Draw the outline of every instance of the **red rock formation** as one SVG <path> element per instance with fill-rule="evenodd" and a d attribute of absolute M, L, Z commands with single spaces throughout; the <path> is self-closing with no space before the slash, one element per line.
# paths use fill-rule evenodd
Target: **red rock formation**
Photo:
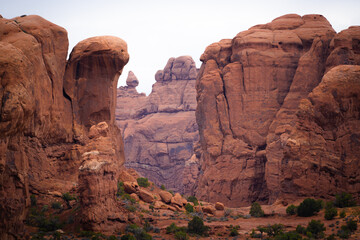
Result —
<path fill-rule="evenodd" d="M 281 174 L 285 174 L 290 165 L 282 166 L 285 159 L 283 142 L 287 139 L 297 120 L 296 113 L 300 100 L 304 98 L 319 84 L 326 69 L 338 63 L 353 63 L 357 61 L 358 37 L 359 29 L 354 27 L 336 35 L 328 21 L 322 15 L 307 15 L 302 17 L 294 14 L 280 17 L 265 25 L 258 25 L 240 33 L 233 40 L 223 40 L 208 46 L 201 58 L 203 62 L 197 81 L 198 105 L 196 113 L 200 135 L 202 172 L 197 185 L 196 194 L 201 199 L 214 202 L 221 201 L 230 206 L 246 205 L 254 201 L 272 202 L 286 191 L 292 192 L 282 184 Z M 333 59 L 328 56 L 345 48 L 346 52 L 338 60 L 334 54 Z M 345 56 L 356 56 L 350 59 Z M 310 195 L 314 192 L 304 192 Z"/>
<path fill-rule="evenodd" d="M 102 121 L 115 122 L 114 114 L 116 102 L 114 96 L 116 97 L 117 81 L 122 71 L 122 67 L 128 62 L 129 56 L 127 52 L 126 42 L 116 37 L 107 36 L 109 37 L 95 37 L 87 39 L 79 43 L 74 47 L 67 65 L 64 87 L 65 91 L 74 102 L 73 107 L 75 113 L 75 118 L 79 124 L 89 127 L 95 123 Z"/>
<path fill-rule="evenodd" d="M 324 76 L 320 84 L 305 98 L 300 101 L 296 115 L 296 122 L 290 134 L 284 142 L 284 156 L 281 163 L 280 173 L 280 191 L 288 198 L 293 197 L 294 192 L 299 196 L 315 196 L 327 198 L 341 191 L 345 191 L 353 193 L 355 197 L 359 199 L 360 183 L 359 167 L 360 163 L 360 85 L 360 66 L 348 65 L 340 65 L 329 70 Z"/>
<path fill-rule="evenodd" d="M 130 119 L 137 115 L 137 111 L 146 101 L 146 95 L 143 93 L 138 93 L 136 89 L 137 85 L 138 85 L 138 81 L 135 75 L 129 70 L 127 81 L 126 80 L 127 86 L 118 87 L 117 92 L 116 117 L 116 122 L 118 123 L 124 120 Z"/>
<path fill-rule="evenodd" d="M 80 165 L 88 164 L 83 153 L 97 150 L 100 154 L 111 151 L 108 162 L 114 172 L 124 161 L 121 138 L 115 136 L 119 131 L 114 124 L 114 115 L 117 78 L 128 59 L 126 43 L 119 38 L 109 37 L 92 38 L 79 43 L 72 53 L 65 73 L 68 42 L 66 30 L 38 16 L 25 16 L 12 19 L 0 18 L 0 100 L 0 239 L 24 238 L 24 222 L 29 204 L 29 194 L 44 196 L 54 191 L 62 193 L 72 191 L 77 191 L 79 170 Z M 91 124 L 95 124 L 105 120 L 112 133 L 103 140 L 106 144 L 106 152 L 102 143 L 95 144 L 93 139 L 88 140 L 88 129 Z M 116 187 L 116 178 L 109 181 L 104 175 L 102 190 L 111 195 Z M 102 208 L 102 213 L 114 206 L 104 204 Z M 95 201 L 108 197 L 101 192 Z M 82 171 L 81 183 L 92 178 L 84 176 Z M 95 213 L 99 205 L 91 207 Z M 98 171 L 106 172 L 105 166 Z M 120 173 L 112 173 L 115 178 Z M 85 192 L 80 191 L 80 195 L 85 196 Z M 84 65 L 92 67 L 86 70 Z M 92 138 L 98 134 L 92 132 Z M 97 188 L 93 181 L 92 186 Z"/>
<path fill-rule="evenodd" d="M 97 134 L 92 135 L 90 140 L 82 149 L 82 163 L 79 169 L 79 183 L 78 192 L 80 196 L 81 212 L 81 221 L 84 229 L 109 234 L 119 231 L 124 227 L 128 219 L 126 211 L 121 207 L 120 202 L 116 200 L 117 184 L 124 160 L 120 131 L 117 129 L 118 139 L 114 140 L 112 133 L 116 132 L 115 127 L 109 128 L 105 121 L 91 127 Z"/>
<path fill-rule="evenodd" d="M 197 127 L 195 120 L 195 111 L 196 105 L 195 94 L 195 80 L 197 71 L 194 62 L 190 56 L 183 56 L 176 58 L 170 58 L 164 69 L 157 72 L 155 76 L 156 82 L 153 86 L 151 94 L 147 97 L 142 94 L 138 94 L 134 85 L 130 85 L 118 88 L 117 109 L 116 116 L 118 124 L 122 130 L 124 138 L 126 162 L 125 165 L 134 169 L 158 185 L 165 184 L 167 188 L 182 192 L 189 191 L 192 187 L 195 181 L 193 171 L 197 175 L 198 167 L 195 155 L 192 159 L 193 151 L 193 144 L 198 140 Z M 130 72 L 128 79 L 135 77 Z"/>

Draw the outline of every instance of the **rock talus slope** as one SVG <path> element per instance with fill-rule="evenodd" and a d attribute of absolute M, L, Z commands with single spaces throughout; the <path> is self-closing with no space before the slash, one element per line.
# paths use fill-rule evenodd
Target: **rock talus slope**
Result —
<path fill-rule="evenodd" d="M 110 221 L 107 214 L 102 215 L 102 219 L 87 217 L 87 210 L 105 212 L 109 208 L 114 209 L 117 173 L 113 173 L 124 163 L 123 147 L 119 129 L 114 125 L 117 77 L 128 60 L 127 46 L 123 40 L 113 37 L 100 37 L 84 40 L 75 47 L 68 62 L 66 61 L 68 42 L 66 30 L 38 16 L 33 15 L 10 19 L 0 18 L 0 100 L 0 239 L 24 239 L 24 222 L 30 202 L 30 193 L 42 198 L 55 191 L 62 193 L 70 191 L 79 194 L 82 205 L 83 223 L 85 228 L 97 230 L 93 226 Z M 95 189 L 99 181 L 104 183 L 102 189 L 110 196 L 95 191 L 85 192 L 83 185 L 89 181 Z M 110 129 L 107 134 L 101 135 L 91 130 L 91 124 L 99 128 Z M 103 164 L 88 152 L 96 152 L 100 155 L 107 155 L 101 161 L 107 163 Z M 97 164 L 98 168 L 87 168 L 89 161 Z M 109 199 L 107 204 L 99 205 L 103 198 Z M 85 203 L 86 199 L 92 199 L 97 204 Z M 110 166 L 112 171 L 103 170 Z M 120 220 L 111 222 L 122 224 Z"/>
<path fill-rule="evenodd" d="M 255 26 L 246 31 L 240 33 L 232 40 L 226 39 L 208 46 L 201 58 L 202 64 L 196 85 L 198 106 L 196 112 L 197 122 L 199 127 L 201 151 L 201 173 L 198 180 L 196 191 L 197 196 L 204 200 L 215 202 L 220 201 L 230 206 L 246 205 L 254 201 L 273 202 L 287 192 L 294 196 L 298 193 L 291 190 L 290 182 L 284 180 L 284 175 L 293 175 L 288 164 L 286 142 L 299 120 L 297 114 L 300 102 L 320 83 L 325 73 L 338 64 L 359 64 L 359 27 L 353 27 L 336 34 L 328 21 L 321 15 L 303 15 L 289 14 L 278 18 L 267 24 Z M 300 191 L 297 196 L 306 196 L 329 197 L 336 191 L 344 189 L 355 192 L 357 184 L 337 184 L 331 192 L 327 191 L 318 192 Z M 352 174 L 337 168 L 342 173 L 342 181 L 350 181 Z M 318 180 L 312 175 L 308 175 L 302 185 Z M 324 162 L 329 160 L 320 160 L 309 156 L 306 161 L 314 160 Z M 327 176 L 320 167 L 316 173 Z M 333 149 L 338 153 L 343 150 Z M 356 129 L 349 129 L 350 133 Z"/>
<path fill-rule="evenodd" d="M 134 85 L 130 85 L 118 88 L 117 103 L 117 112 L 116 116 L 117 122 L 122 131 L 124 137 L 125 153 L 126 160 L 125 165 L 132 168 L 158 185 L 164 184 L 169 189 L 182 192 L 189 192 L 193 185 L 195 176 L 198 169 L 196 158 L 194 155 L 194 144 L 198 139 L 197 127 L 195 119 L 196 100 L 195 81 L 197 75 L 197 71 L 194 61 L 189 55 L 176 58 L 170 58 L 165 66 L 164 70 L 159 70 L 155 76 L 156 82 L 153 86 L 151 94 L 147 97 L 143 94 L 138 94 Z M 134 79 L 134 75 L 130 72 L 128 79 Z"/>

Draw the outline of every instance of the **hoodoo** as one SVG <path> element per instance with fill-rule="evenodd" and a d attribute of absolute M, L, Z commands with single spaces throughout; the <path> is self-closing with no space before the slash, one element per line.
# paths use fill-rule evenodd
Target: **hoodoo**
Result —
<path fill-rule="evenodd" d="M 0 239 L 24 239 L 24 222 L 30 202 L 30 193 L 40 199 L 50 197 L 55 193 L 75 192 L 80 198 L 83 228 L 95 231 L 112 231 L 123 224 L 123 217 L 116 204 L 117 179 L 124 161 L 123 146 L 119 129 L 115 125 L 115 111 L 117 79 L 129 58 L 126 42 L 116 37 L 95 37 L 80 42 L 71 53 L 70 60 L 66 62 L 68 43 L 66 30 L 38 16 L 25 16 L 12 19 L 0 18 L 0 74 L 1 78 L 0 93 L 0 223 Z M 111 230 L 102 225 L 111 226 Z"/>

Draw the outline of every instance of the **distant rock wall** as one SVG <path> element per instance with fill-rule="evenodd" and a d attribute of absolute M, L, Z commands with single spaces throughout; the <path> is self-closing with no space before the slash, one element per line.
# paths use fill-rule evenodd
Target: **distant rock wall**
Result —
<path fill-rule="evenodd" d="M 30 193 L 43 198 L 55 191 L 62 193 L 71 192 L 80 195 L 83 228 L 99 232 L 100 223 L 106 224 L 110 221 L 114 228 L 125 224 L 119 220 L 109 220 L 108 214 L 121 213 L 121 209 L 115 207 L 117 179 L 124 161 L 123 146 L 119 129 L 114 125 L 117 78 L 129 59 L 126 42 L 116 37 L 97 37 L 82 41 L 73 50 L 67 63 L 68 40 L 66 30 L 38 16 L 31 15 L 9 19 L 0 18 L 0 191 L 0 239 L 25 239 L 24 230 L 24 222 L 30 202 Z M 102 216 L 95 219 L 89 212 L 99 212 L 101 208 Z M 92 191 L 87 192 L 86 181 L 91 183 Z M 98 166 L 94 168 L 85 166 Z"/>
<path fill-rule="evenodd" d="M 197 71 L 193 58 L 186 56 L 175 58 L 170 58 L 164 69 L 157 72 L 155 76 L 156 82 L 153 86 L 151 94 L 147 97 L 143 94 L 138 94 L 135 88 L 137 84 L 129 85 L 130 80 L 126 82 L 128 86 L 120 87 L 117 94 L 117 102 L 116 119 L 124 137 L 125 153 L 125 165 L 134 169 L 158 185 L 164 184 L 167 188 L 181 192 L 189 192 L 193 185 L 194 181 L 193 172 L 198 172 L 198 167 L 196 159 L 194 155 L 194 143 L 198 141 L 198 129 L 195 119 L 196 99 L 195 80 L 197 75 Z M 130 72 L 128 79 L 133 79 L 134 75 Z"/>
<path fill-rule="evenodd" d="M 237 206 L 248 205 L 254 201 L 273 202 L 280 198 L 292 198 L 302 196 L 331 197 L 338 191 L 344 190 L 358 194 L 360 187 L 353 173 L 344 167 L 349 160 L 354 164 L 359 164 L 359 159 L 350 154 L 342 154 L 352 143 L 344 143 L 317 149 L 318 153 L 298 155 L 297 161 L 302 161 L 301 173 L 295 166 L 299 164 L 295 159 L 287 145 L 291 143 L 290 136 L 303 127 L 298 115 L 300 102 L 307 97 L 321 81 L 325 73 L 334 66 L 341 64 L 359 64 L 359 27 L 353 27 L 336 34 L 328 21 L 321 15 L 309 15 L 301 16 L 293 14 L 280 17 L 267 24 L 255 26 L 246 31 L 240 33 L 232 40 L 226 39 L 208 46 L 201 58 L 202 64 L 196 85 L 198 105 L 196 115 L 200 133 L 201 155 L 200 159 L 201 171 L 196 187 L 196 195 L 201 199 L 213 202 L 220 201 L 229 206 Z M 329 168 L 337 176 L 336 185 L 332 182 L 328 167 L 330 159 L 337 160 L 339 165 Z M 308 138 L 304 145 L 318 146 L 319 141 L 327 141 L 324 135 L 320 134 L 323 138 Z M 353 132 L 357 136 L 355 124 L 345 131 L 350 137 Z M 335 133 L 340 126 L 335 124 L 331 138 L 335 141 L 339 137 Z M 354 95 L 354 105 L 359 105 Z"/>

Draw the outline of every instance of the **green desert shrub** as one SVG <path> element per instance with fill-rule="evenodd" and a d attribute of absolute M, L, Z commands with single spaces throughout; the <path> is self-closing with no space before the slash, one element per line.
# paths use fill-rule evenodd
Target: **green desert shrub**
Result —
<path fill-rule="evenodd" d="M 73 200 L 77 199 L 76 198 L 76 197 L 72 195 L 68 192 L 64 193 L 62 195 L 63 200 L 67 202 Z"/>
<path fill-rule="evenodd" d="M 232 227 L 230 230 L 230 236 L 233 236 L 234 237 L 239 235 L 238 230 L 238 228 L 236 227 Z"/>
<path fill-rule="evenodd" d="M 125 230 L 128 233 L 132 233 L 134 236 L 136 240 L 152 240 L 152 236 L 146 232 L 143 228 L 141 228 L 135 224 L 131 224 L 127 226 Z"/>
<path fill-rule="evenodd" d="M 296 213 L 297 207 L 295 205 L 291 204 L 291 205 L 287 207 L 286 212 L 288 215 L 295 215 Z"/>
<path fill-rule="evenodd" d="M 55 201 L 51 203 L 51 208 L 54 209 L 62 209 L 61 203 L 57 201 Z"/>
<path fill-rule="evenodd" d="M 188 222 L 188 232 L 191 233 L 197 234 L 203 236 L 207 235 L 207 233 L 209 229 L 208 227 L 204 225 L 203 221 L 200 217 L 196 216 L 194 216 L 192 220 Z"/>
<path fill-rule="evenodd" d="M 186 212 L 190 213 L 194 212 L 194 209 L 192 205 L 188 203 L 185 205 L 185 208 Z"/>
<path fill-rule="evenodd" d="M 351 219 L 347 221 L 345 227 L 346 225 L 346 228 L 350 230 L 352 232 L 356 231 L 357 229 L 357 221 L 353 219 Z"/>
<path fill-rule="evenodd" d="M 296 232 L 292 231 L 288 232 L 285 232 L 278 235 L 273 239 L 275 240 L 301 240 L 302 238 L 302 236 Z"/>
<path fill-rule="evenodd" d="M 265 229 L 265 232 L 269 235 L 267 236 L 274 237 L 279 235 L 283 232 L 284 226 L 281 224 L 274 224 L 269 226 L 268 225 Z"/>
<path fill-rule="evenodd" d="M 250 215 L 254 217 L 262 217 L 264 216 L 264 212 L 261 207 L 259 203 L 255 202 L 251 205 L 250 211 Z"/>
<path fill-rule="evenodd" d="M 354 200 L 352 195 L 349 193 L 341 192 L 343 193 L 336 194 L 334 205 L 337 207 L 342 208 L 355 206 L 356 204 L 355 200 Z"/>
<path fill-rule="evenodd" d="M 262 238 L 262 235 L 259 233 L 255 232 L 255 229 L 252 229 L 252 233 L 251 231 L 250 236 L 252 238 Z"/>
<path fill-rule="evenodd" d="M 195 203 L 194 204 L 194 206 L 200 205 L 199 204 L 198 199 L 194 196 L 189 196 L 187 199 L 187 201 Z"/>
<path fill-rule="evenodd" d="M 119 197 L 124 195 L 125 193 L 124 186 L 123 182 L 119 181 L 117 184 L 117 191 L 116 195 Z"/>
<path fill-rule="evenodd" d="M 347 229 L 341 229 L 337 232 L 337 236 L 341 238 L 342 239 L 349 239 L 349 238 L 351 235 L 351 231 Z"/>
<path fill-rule="evenodd" d="M 346 214 L 345 210 L 341 211 L 339 215 L 340 217 L 341 218 L 345 218 Z"/>
<path fill-rule="evenodd" d="M 70 201 L 72 200 L 76 200 L 76 197 L 73 195 L 72 195 L 68 192 L 65 193 L 64 194 L 63 192 L 62 197 L 66 204 L 68 208 L 71 208 Z"/>
<path fill-rule="evenodd" d="M 316 200 L 311 198 L 307 198 L 298 206 L 297 211 L 298 216 L 305 217 L 313 216 L 314 215 L 320 211 L 322 207 L 322 201 L 320 200 Z"/>
<path fill-rule="evenodd" d="M 341 228 L 337 233 L 338 236 L 343 239 L 349 239 L 353 232 L 355 232 L 357 229 L 357 221 L 351 219 L 347 221 L 345 225 L 341 226 Z"/>
<path fill-rule="evenodd" d="M 182 232 L 186 232 L 188 230 L 184 227 L 179 227 L 175 225 L 177 224 L 174 223 L 170 224 L 166 229 L 166 233 L 168 234 L 172 234 L 170 233 L 174 234 L 174 233 L 182 231 Z"/>
<path fill-rule="evenodd" d="M 139 186 L 146 188 L 150 186 L 150 184 L 148 180 L 148 178 L 147 178 L 139 177 L 141 178 L 137 178 L 137 182 Z"/>
<path fill-rule="evenodd" d="M 106 237 L 104 234 L 98 232 L 88 231 L 81 231 L 79 235 L 79 237 L 91 238 L 93 240 L 102 238 L 100 239 L 102 239 Z"/>
<path fill-rule="evenodd" d="M 160 190 L 166 190 L 165 185 L 162 184 L 160 188 L 162 189 Z"/>
<path fill-rule="evenodd" d="M 306 228 L 301 225 L 297 225 L 296 230 L 296 232 L 300 234 L 305 235 L 307 231 L 306 232 Z"/>
<path fill-rule="evenodd" d="M 311 220 L 308 225 L 307 228 L 307 232 L 309 232 L 311 233 L 313 237 L 317 238 L 317 239 L 325 237 L 324 236 L 324 231 L 327 229 L 323 226 L 325 225 L 319 220 Z"/>
<path fill-rule="evenodd" d="M 38 226 L 40 231 L 44 231 L 46 232 L 50 231 L 54 231 L 61 228 L 63 225 L 58 216 L 50 216 L 47 218 L 42 218 L 41 221 L 38 222 Z"/>
<path fill-rule="evenodd" d="M 124 205 L 125 209 L 126 209 L 131 212 L 136 212 L 136 208 L 137 210 L 136 206 L 127 204 Z"/>
<path fill-rule="evenodd" d="M 175 233 L 175 239 L 180 240 L 188 240 L 189 238 L 186 232 L 180 231 L 179 231 Z"/>
<path fill-rule="evenodd" d="M 333 234 L 329 235 L 326 239 L 327 240 L 335 240 L 336 238 L 335 239 L 335 234 Z"/>
<path fill-rule="evenodd" d="M 327 220 L 331 220 L 335 218 L 336 217 L 338 213 L 336 208 L 334 207 L 332 202 L 327 202 L 326 205 L 325 210 L 325 214 L 324 218 Z"/>
<path fill-rule="evenodd" d="M 31 197 L 30 198 L 31 206 L 34 207 L 37 205 L 37 200 L 35 195 L 33 194 L 29 196 Z"/>
<path fill-rule="evenodd" d="M 145 222 L 143 226 L 143 229 L 147 232 L 149 232 L 153 230 L 154 228 L 149 222 L 148 220 L 145 220 Z"/>
<path fill-rule="evenodd" d="M 129 234 L 124 234 L 126 235 L 121 236 L 121 240 L 136 240 L 136 239 L 133 235 Z"/>
<path fill-rule="evenodd" d="M 58 216 L 49 215 L 48 217 L 45 213 L 47 211 L 40 211 L 35 208 L 31 208 L 29 212 L 29 214 L 26 220 L 27 224 L 31 226 L 38 227 L 40 231 L 42 231 L 47 232 L 56 230 L 62 227 L 63 225 Z"/>
<path fill-rule="evenodd" d="M 136 231 L 134 235 L 135 235 L 136 240 L 152 240 L 152 236 L 144 231 L 142 228 L 141 230 L 137 231 Z"/>

